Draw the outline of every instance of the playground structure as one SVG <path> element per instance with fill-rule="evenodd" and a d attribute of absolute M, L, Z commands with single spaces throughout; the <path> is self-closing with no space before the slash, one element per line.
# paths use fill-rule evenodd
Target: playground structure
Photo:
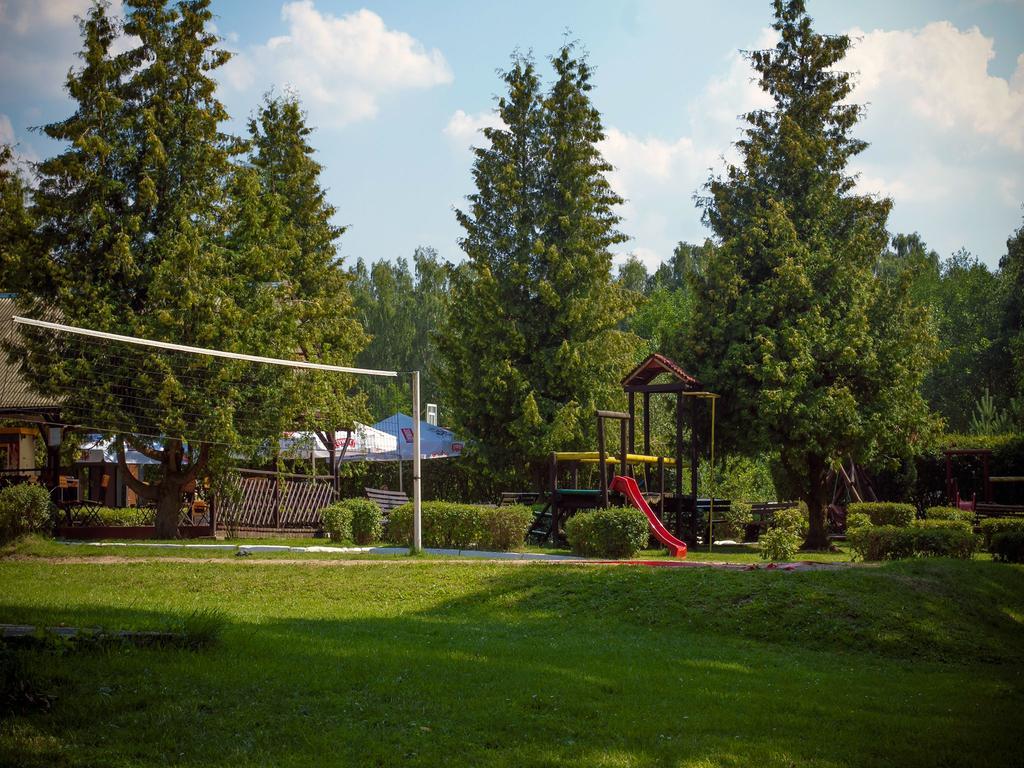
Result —
<path fill-rule="evenodd" d="M 600 410 L 596 411 L 598 451 L 554 452 L 550 455 L 547 503 L 538 519 L 547 519 L 546 538 L 556 540 L 566 519 L 579 510 L 610 507 L 612 493 L 617 493 L 644 512 L 655 536 L 674 556 L 685 557 L 688 541 L 691 546 L 697 544 L 701 513 L 706 510 L 710 526 L 715 501 L 711 493 L 704 510 L 698 497 L 698 400 L 709 400 L 711 404 L 709 449 L 712 464 L 714 460 L 714 427 L 716 394 L 706 391 L 701 383 L 668 358 L 656 353 L 647 358 L 623 379 L 622 386 L 628 397 L 628 413 Z M 651 455 L 651 396 L 656 394 L 675 395 L 674 457 Z M 579 488 L 579 469 L 585 465 L 597 465 L 599 488 Z M 619 450 L 617 455 L 610 454 L 607 445 L 606 421 L 617 421 L 619 428 Z M 643 397 L 642 452 L 637 453 L 636 410 L 637 394 Z M 684 445 L 685 407 L 687 397 L 690 401 L 690 446 Z M 571 473 L 573 487 L 560 487 L 559 476 L 566 471 Z M 684 468 L 690 473 L 689 495 L 683 493 Z M 674 535 L 664 523 L 667 519 L 674 520 Z M 671 485 L 667 481 L 667 471 L 672 471 Z"/>

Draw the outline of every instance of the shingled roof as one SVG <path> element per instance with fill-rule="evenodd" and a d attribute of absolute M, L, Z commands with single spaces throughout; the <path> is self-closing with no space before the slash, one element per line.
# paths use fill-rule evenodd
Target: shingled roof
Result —
<path fill-rule="evenodd" d="M 701 382 L 681 368 L 677 363 L 658 353 L 653 353 L 629 373 L 622 381 L 622 385 L 627 388 L 634 387 L 643 387 L 651 384 L 655 378 L 663 374 L 669 374 L 679 385 L 680 391 L 699 391 L 703 389 Z"/>
<path fill-rule="evenodd" d="M 33 391 L 21 373 L 19 364 L 10 362 L 6 350 L 7 345 L 16 339 L 18 331 L 12 318 L 18 314 L 14 297 L 9 294 L 0 294 L 0 412 L 7 412 L 53 410 L 61 405 L 56 399 L 41 396 Z"/>

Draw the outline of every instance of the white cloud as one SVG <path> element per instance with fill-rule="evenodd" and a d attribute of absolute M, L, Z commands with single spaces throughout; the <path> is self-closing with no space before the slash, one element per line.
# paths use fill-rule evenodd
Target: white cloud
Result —
<path fill-rule="evenodd" d="M 298 0 L 282 5 L 281 16 L 287 27 L 287 34 L 270 38 L 263 44 L 247 48 L 233 58 L 224 69 L 227 83 L 237 90 L 265 89 L 273 85 L 295 88 L 319 124 L 339 126 L 374 117 L 379 110 L 379 99 L 387 94 L 410 89 L 424 89 L 452 82 L 452 73 L 442 53 L 436 49 L 429 50 L 407 33 L 387 28 L 381 17 L 366 8 L 340 17 L 318 11 L 311 0 Z"/>
<path fill-rule="evenodd" d="M 459 108 L 451 117 L 443 130 L 444 134 L 453 140 L 457 145 L 467 147 L 487 141 L 482 132 L 484 128 L 496 128 L 504 126 L 503 119 L 494 111 L 486 111 L 475 114 L 469 114 Z"/>
<path fill-rule="evenodd" d="M 995 57 L 994 40 L 983 35 L 977 26 L 962 32 L 947 21 L 937 21 L 917 30 L 892 31 L 876 30 L 866 33 L 854 28 L 850 34 L 859 40 L 842 64 L 845 69 L 860 71 L 859 81 L 852 98 L 861 102 L 872 102 L 872 110 L 910 114 L 947 133 L 970 137 L 975 142 L 996 142 L 1015 151 L 1024 151 L 1024 53 L 1018 58 L 1016 71 L 1010 80 L 988 74 L 988 64 Z"/>

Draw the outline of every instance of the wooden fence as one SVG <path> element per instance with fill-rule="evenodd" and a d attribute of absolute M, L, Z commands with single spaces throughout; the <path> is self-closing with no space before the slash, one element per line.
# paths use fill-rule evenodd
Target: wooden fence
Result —
<path fill-rule="evenodd" d="M 315 478 L 305 475 L 281 474 L 256 470 L 240 470 L 235 487 L 218 502 L 218 526 L 224 528 L 253 529 L 319 529 L 322 524 L 320 510 L 334 501 L 334 492 L 328 478 Z"/>

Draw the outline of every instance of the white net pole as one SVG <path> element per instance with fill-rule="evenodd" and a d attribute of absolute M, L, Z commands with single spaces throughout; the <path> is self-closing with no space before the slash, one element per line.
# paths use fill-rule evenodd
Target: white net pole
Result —
<path fill-rule="evenodd" d="M 421 486 L 421 454 L 420 423 L 420 371 L 412 371 L 412 406 L 413 452 L 413 502 L 414 512 L 412 552 L 418 552 L 422 551 L 422 509 Z"/>

